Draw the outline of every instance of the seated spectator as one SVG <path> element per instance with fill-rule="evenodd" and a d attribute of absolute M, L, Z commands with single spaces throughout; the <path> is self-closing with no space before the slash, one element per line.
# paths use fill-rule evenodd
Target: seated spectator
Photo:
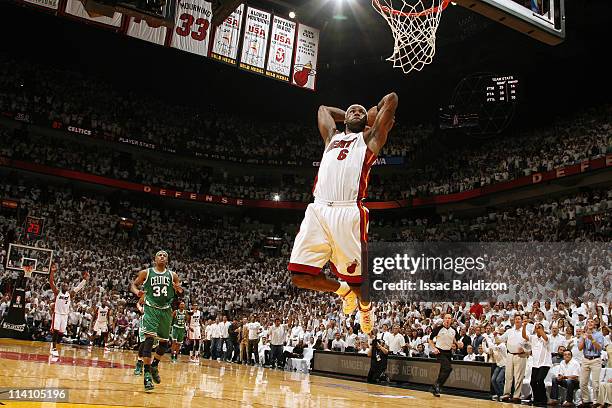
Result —
<path fill-rule="evenodd" d="M 475 361 L 476 357 L 476 354 L 474 354 L 473 346 L 472 345 L 468 345 L 467 350 L 467 354 L 464 356 L 463 361 Z"/>
<path fill-rule="evenodd" d="M 559 394 L 558 387 L 560 386 L 566 389 L 566 397 L 563 406 L 574 406 L 574 391 L 579 388 L 579 378 L 581 370 L 580 365 L 573 357 L 571 350 L 566 350 L 563 354 L 563 360 L 560 364 L 557 376 L 552 378 L 552 384 L 550 396 L 550 404 L 559 404 Z"/>
<path fill-rule="evenodd" d="M 418 344 L 415 352 L 414 350 L 411 356 L 412 357 L 421 358 L 425 358 L 429 357 L 425 354 L 424 345 L 422 344 Z"/>
<path fill-rule="evenodd" d="M 341 338 L 341 334 L 338 332 L 336 332 L 334 340 L 332 341 L 331 348 L 332 351 L 340 352 L 344 352 L 346 348 L 346 344 L 344 340 Z"/>

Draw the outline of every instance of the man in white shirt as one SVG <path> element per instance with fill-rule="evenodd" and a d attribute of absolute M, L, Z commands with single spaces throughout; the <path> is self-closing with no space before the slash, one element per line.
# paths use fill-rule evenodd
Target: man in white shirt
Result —
<path fill-rule="evenodd" d="M 405 345 L 405 340 L 404 336 L 400 332 L 400 326 L 397 324 L 393 326 L 393 333 L 389 337 L 389 341 L 387 344 L 389 348 L 390 353 L 394 354 L 399 355 Z"/>
<path fill-rule="evenodd" d="M 566 345 L 566 341 L 565 337 L 560 334 L 559 331 L 558 325 L 553 323 L 551 331 L 551 335 L 549 336 L 550 348 L 552 353 L 556 353 L 558 350 L 559 346 L 564 346 Z"/>
<path fill-rule="evenodd" d="M 282 324 L 280 318 L 276 317 L 274 321 L 274 324 L 269 328 L 268 333 L 270 341 L 271 354 L 270 361 L 272 368 L 281 367 L 282 365 L 283 348 L 286 336 L 287 336 L 287 330 L 286 325 Z"/>
<path fill-rule="evenodd" d="M 391 333 L 389 333 L 387 324 L 383 324 L 382 327 L 382 332 L 378 333 L 376 337 L 383 340 L 387 346 L 390 344 L 391 338 Z"/>
<path fill-rule="evenodd" d="M 259 364 L 258 346 L 259 338 L 259 334 L 262 328 L 260 322 L 256 321 L 256 317 L 254 314 L 251 318 L 251 322 L 246 325 L 248 332 L 248 340 L 247 355 L 247 359 L 250 365 Z M 255 361 L 254 363 L 251 356 L 253 352 L 255 356 Z"/>
<path fill-rule="evenodd" d="M 554 404 L 558 404 L 558 387 L 560 386 L 566 388 L 566 400 L 563 404 L 563 406 L 573 406 L 574 396 L 574 392 L 579 386 L 579 378 L 581 370 L 580 364 L 574 359 L 571 350 L 566 350 L 563 355 L 563 360 L 560 364 L 557 377 L 552 377 L 552 385 L 550 395 L 551 399 L 550 403 Z"/>
<path fill-rule="evenodd" d="M 227 316 L 224 315 L 221 322 L 218 324 L 220 333 L 221 340 L 219 346 L 218 357 L 221 357 L 223 350 L 223 343 L 226 347 L 226 351 L 223 355 L 223 360 L 227 361 L 231 359 L 232 353 L 232 344 L 229 337 L 229 328 L 232 323 L 228 321 Z"/>
<path fill-rule="evenodd" d="M 518 314 L 514 314 L 514 326 L 506 331 L 503 335 L 497 337 L 496 342 L 498 343 L 505 342 L 507 350 L 504 390 L 504 394 L 500 401 L 508 401 L 512 398 L 513 402 L 521 403 L 520 397 L 521 389 L 525 373 L 527 356 L 523 347 L 524 340 L 522 336 L 522 317 Z M 515 383 L 513 396 L 511 397 L 510 393 L 512 389 L 513 382 Z"/>
<path fill-rule="evenodd" d="M 210 358 L 211 356 L 211 351 L 212 333 L 213 331 L 212 322 L 209 318 L 206 322 L 206 324 L 204 330 L 204 341 L 203 348 L 204 348 L 203 352 L 204 358 Z"/>
<path fill-rule="evenodd" d="M 335 338 L 332 342 L 331 349 L 333 351 L 340 352 L 344 352 L 346 348 L 346 344 L 343 339 L 342 341 L 341 335 L 338 331 L 335 336 Z"/>
<path fill-rule="evenodd" d="M 463 361 L 475 361 L 475 359 L 476 355 L 474 354 L 473 347 L 472 345 L 468 345 L 467 348 L 467 353 L 465 357 L 464 355 Z"/>
<path fill-rule="evenodd" d="M 345 352 L 350 352 L 352 353 L 357 352 L 356 344 L 357 340 L 357 335 L 353 332 L 353 328 L 349 326 L 348 331 L 348 332 L 345 337 L 346 348 Z"/>
<path fill-rule="evenodd" d="M 219 349 L 223 349 L 219 347 L 221 340 L 221 333 L 219 325 L 219 318 L 217 317 L 211 325 L 211 336 L 212 340 L 211 347 L 211 357 L 213 360 L 221 358 L 220 357 Z"/>
<path fill-rule="evenodd" d="M 300 323 L 299 322 L 294 324 L 294 325 L 291 329 L 290 338 L 291 346 L 296 346 L 300 339 L 303 339 L 304 332 L 302 327 Z"/>

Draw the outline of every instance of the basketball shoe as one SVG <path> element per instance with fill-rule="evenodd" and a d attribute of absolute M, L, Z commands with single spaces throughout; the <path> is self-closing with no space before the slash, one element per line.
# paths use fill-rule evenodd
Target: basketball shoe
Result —
<path fill-rule="evenodd" d="M 143 367 L 144 364 L 142 360 L 137 360 L 136 366 L 134 371 L 134 375 L 138 376 L 142 375 Z"/>
<path fill-rule="evenodd" d="M 145 372 L 144 375 L 144 387 L 145 391 L 150 391 L 154 389 L 154 386 L 152 381 L 152 377 L 150 372 Z"/>
<path fill-rule="evenodd" d="M 375 321 L 375 317 L 373 309 L 371 302 L 366 306 L 360 303 L 359 305 L 360 317 L 360 325 L 361 329 L 364 333 L 369 334 L 372 330 L 374 326 Z"/>
<path fill-rule="evenodd" d="M 158 384 L 161 382 L 161 377 L 160 379 L 159 371 L 157 366 L 151 366 L 151 376 L 154 382 Z"/>
<path fill-rule="evenodd" d="M 354 312 L 358 305 L 358 300 L 356 295 L 351 289 L 347 283 L 341 280 L 339 288 L 334 292 L 341 297 L 343 304 L 343 314 L 349 315 Z"/>

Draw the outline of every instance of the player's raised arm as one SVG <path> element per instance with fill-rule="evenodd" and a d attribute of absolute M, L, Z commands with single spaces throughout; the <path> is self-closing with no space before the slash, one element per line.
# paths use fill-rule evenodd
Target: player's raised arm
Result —
<path fill-rule="evenodd" d="M 50 281 L 50 285 L 53 292 L 56 297 L 58 293 L 59 292 L 55 284 L 54 279 L 55 272 L 57 271 L 57 266 L 56 264 L 52 264 L 50 271 L 49 277 Z"/>
<path fill-rule="evenodd" d="M 89 274 L 88 272 L 84 272 L 83 275 L 83 280 L 74 288 L 70 291 L 71 296 L 73 297 L 84 287 L 86 283 L 89 278 Z"/>
<path fill-rule="evenodd" d="M 318 125 L 319 131 L 323 140 L 326 146 L 337 131 L 336 122 L 343 122 L 345 119 L 345 111 L 341 109 L 332 107 L 325 106 L 321 105 L 318 110 Z"/>
<path fill-rule="evenodd" d="M 140 298 L 144 295 L 143 291 L 138 289 L 145 281 L 147 277 L 147 270 L 141 270 L 138 274 L 134 281 L 132 283 L 130 287 L 131 292 Z"/>
<path fill-rule="evenodd" d="M 388 133 L 393 128 L 395 114 L 398 104 L 398 97 L 396 93 L 393 92 L 383 97 L 377 106 L 375 118 L 371 128 L 365 133 L 365 141 L 372 152 L 377 155 L 385 144 L 387 140 Z M 372 108 L 368 113 L 369 116 L 375 113 Z M 370 123 L 370 117 L 368 121 Z"/>

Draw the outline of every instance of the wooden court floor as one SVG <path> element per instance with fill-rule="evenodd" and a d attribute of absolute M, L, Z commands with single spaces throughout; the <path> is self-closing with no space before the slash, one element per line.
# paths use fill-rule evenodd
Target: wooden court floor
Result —
<path fill-rule="evenodd" d="M 0 388 L 63 388 L 68 390 L 68 402 L 55 403 L 47 402 L 16 401 L 8 399 L 6 393 L 0 394 L 0 406 L 13 407 L 162 407 L 166 408 L 193 407 L 322 407 L 336 408 L 355 407 L 425 407 L 439 408 L 456 407 L 465 408 L 514 407 L 507 404 L 447 395 L 437 398 L 430 393 L 342 380 L 306 374 L 204 360 L 198 365 L 188 362 L 186 356 L 181 356 L 179 362 L 174 364 L 164 358 L 160 366 L 161 383 L 150 394 L 143 391 L 143 379 L 133 375 L 136 353 L 121 351 L 104 352 L 96 347 L 91 353 L 84 347 L 62 346 L 59 359 L 49 357 L 49 344 L 0 338 Z"/>

